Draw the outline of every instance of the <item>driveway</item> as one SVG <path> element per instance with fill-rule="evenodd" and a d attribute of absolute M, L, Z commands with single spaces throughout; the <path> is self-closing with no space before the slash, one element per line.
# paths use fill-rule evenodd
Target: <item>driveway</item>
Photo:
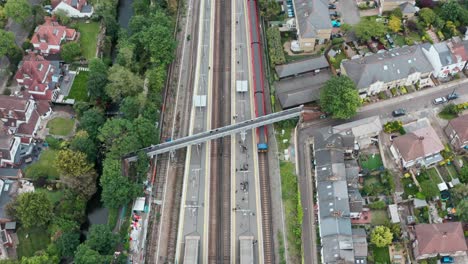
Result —
<path fill-rule="evenodd" d="M 340 1 L 335 3 L 337 6 L 337 11 L 341 13 L 342 17 L 342 22 L 347 24 L 354 25 L 358 23 L 359 23 L 360 19 L 359 12 L 356 2 L 353 0 L 342 0 Z"/>

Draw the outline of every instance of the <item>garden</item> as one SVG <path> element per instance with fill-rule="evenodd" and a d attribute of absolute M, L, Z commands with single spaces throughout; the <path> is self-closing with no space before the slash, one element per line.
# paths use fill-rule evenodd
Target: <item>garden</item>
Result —
<path fill-rule="evenodd" d="M 26 167 L 25 174 L 27 178 L 36 179 L 42 178 L 46 178 L 50 180 L 54 180 L 59 178 L 59 174 L 57 170 L 54 165 L 57 157 L 58 151 L 51 149 L 47 149 L 42 151 L 39 157 L 39 160 L 32 164 Z"/>
<path fill-rule="evenodd" d="M 73 130 L 75 122 L 75 120 L 71 118 L 70 118 L 57 117 L 47 122 L 47 128 L 49 128 L 49 133 L 53 135 L 62 136 L 67 136 L 71 134 Z"/>
<path fill-rule="evenodd" d="M 383 168 L 383 163 L 380 154 L 364 154 L 359 156 L 359 162 L 361 166 L 363 169 L 367 169 L 369 171 L 382 170 Z"/>
<path fill-rule="evenodd" d="M 17 231 L 17 235 L 20 242 L 17 247 L 17 252 L 18 258 L 34 256 L 35 252 L 39 250 L 43 250 L 47 248 L 47 247 L 50 242 L 50 237 L 46 229 L 41 228 L 37 228 L 25 229 L 21 227 Z"/>
<path fill-rule="evenodd" d="M 382 194 L 389 195 L 393 193 L 395 189 L 395 185 L 393 175 L 387 170 L 385 170 L 380 173 L 376 175 L 370 175 L 364 176 L 364 182 L 362 191 L 363 195 L 372 196 L 377 196 Z"/>
<path fill-rule="evenodd" d="M 88 60 L 96 57 L 97 42 L 99 33 L 99 22 L 78 22 L 76 26 L 80 34 L 80 42 L 83 56 Z"/>
<path fill-rule="evenodd" d="M 89 102 L 89 98 L 87 88 L 88 76 L 89 76 L 88 72 L 84 71 L 81 71 L 75 76 L 74 81 L 69 94 L 66 99 L 75 99 L 75 101 Z"/>

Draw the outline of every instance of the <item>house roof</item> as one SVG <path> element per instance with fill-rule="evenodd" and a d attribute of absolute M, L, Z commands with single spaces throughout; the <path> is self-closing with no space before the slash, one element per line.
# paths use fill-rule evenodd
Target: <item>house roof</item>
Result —
<path fill-rule="evenodd" d="M 439 42 L 441 43 L 437 43 L 433 44 L 433 45 L 439 56 L 439 59 L 443 67 L 444 66 L 450 65 L 454 63 L 455 63 L 455 58 L 453 57 L 451 52 L 449 48 L 448 47 L 446 42 Z"/>
<path fill-rule="evenodd" d="M 416 72 L 427 73 L 432 72 L 433 69 L 430 63 L 422 51 L 422 47 L 420 45 L 416 45 L 392 49 L 392 50 L 374 54 L 355 59 L 342 61 L 342 65 L 346 71 L 346 75 L 350 77 L 356 84 L 358 88 L 366 88 L 376 82 L 380 81 L 385 83 L 406 78 L 408 76 Z"/>
<path fill-rule="evenodd" d="M 444 149 L 443 144 L 434 130 L 431 126 L 427 126 L 406 134 L 398 137 L 394 139 L 393 144 L 398 150 L 401 155 L 405 161 L 409 161 L 424 157 L 431 154 L 437 153 Z"/>
<path fill-rule="evenodd" d="M 459 38 L 461 37 L 453 37 L 453 38 L 447 41 L 447 45 L 450 50 L 455 58 L 457 63 L 458 62 L 467 61 L 468 59 L 468 40 L 463 40 Z"/>
<path fill-rule="evenodd" d="M 294 5 L 295 15 L 297 20 L 297 24 L 298 32 L 301 38 L 315 38 L 318 34 L 318 30 L 323 30 L 332 29 L 331 19 L 329 18 L 328 1 L 324 0 L 293 0 Z"/>
<path fill-rule="evenodd" d="M 293 76 L 305 73 L 314 71 L 320 69 L 329 67 L 328 62 L 323 54 L 321 56 L 304 60 L 302 60 L 286 64 L 276 66 L 275 69 L 280 79 L 286 77 Z"/>
<path fill-rule="evenodd" d="M 37 111 L 35 110 L 34 109 L 27 123 L 21 123 L 19 127 L 17 133 L 25 135 L 32 135 L 39 119 L 39 115 Z"/>
<path fill-rule="evenodd" d="M 49 61 L 45 60 L 43 57 L 32 52 L 25 56 L 20 64 L 19 68 L 15 75 L 15 77 L 20 84 L 23 85 L 28 86 L 31 91 L 44 91 L 47 89 L 48 85 L 47 85 L 51 80 L 54 72 L 54 68 Z"/>
<path fill-rule="evenodd" d="M 36 108 L 38 112 L 39 115 L 42 116 L 48 112 L 49 112 L 50 108 L 50 106 L 49 101 L 45 100 L 37 100 L 36 103 Z"/>
<path fill-rule="evenodd" d="M 327 80 L 331 79 L 331 74 L 330 70 L 323 70 L 316 74 L 311 73 L 289 79 L 281 80 L 275 83 L 277 97 L 280 102 L 282 108 L 288 108 L 299 105 L 315 101 L 319 99 L 320 89 L 323 87 Z"/>
<path fill-rule="evenodd" d="M 417 251 L 417 255 L 452 252 L 459 251 L 466 251 L 468 250 L 464 236 L 462 224 L 461 222 L 446 222 L 448 223 L 436 224 L 419 224 L 415 226 L 415 230 L 416 238 L 418 242 Z"/>
<path fill-rule="evenodd" d="M 0 177 L 16 177 L 21 170 L 22 169 L 8 168 L 0 168 Z"/>
<path fill-rule="evenodd" d="M 30 102 L 28 99 L 16 97 L 12 96 L 0 95 L 0 118 L 5 119 L 11 119 L 24 120 L 25 118 L 25 114 L 29 106 Z"/>
<path fill-rule="evenodd" d="M 404 3 L 399 5 L 399 7 L 401 10 L 403 14 L 414 14 L 416 11 L 416 9 L 414 5 L 408 2 L 406 2 Z"/>
<path fill-rule="evenodd" d="M 352 135 L 357 138 L 362 137 L 368 135 L 379 133 L 382 129 L 382 124 L 379 116 L 373 116 L 371 117 L 365 118 L 333 127 L 333 132 L 336 133 Z"/>
<path fill-rule="evenodd" d="M 450 125 L 457 134 L 459 137 L 461 142 L 463 142 L 468 141 L 468 114 L 466 114 L 451 120 L 449 123 Z"/>
<path fill-rule="evenodd" d="M 353 228 L 352 231 L 352 237 L 354 246 L 355 256 L 358 257 L 365 257 L 365 259 L 368 255 L 368 249 L 367 238 L 366 240 L 367 235 L 365 229 L 363 228 Z"/>
<path fill-rule="evenodd" d="M 72 7 L 80 11 L 82 11 L 83 7 L 86 6 L 87 2 L 86 0 L 63 0 L 61 1 Z"/>
<path fill-rule="evenodd" d="M 46 18 L 44 23 L 36 28 L 35 32 L 31 39 L 31 44 L 39 44 L 41 45 L 46 44 L 45 47 L 46 48 L 40 47 L 42 50 L 47 49 L 47 45 L 60 45 L 61 42 L 64 36 L 68 38 L 72 37 L 76 34 L 76 30 L 67 28 L 67 27 L 61 25 L 57 22 L 50 18 Z"/>

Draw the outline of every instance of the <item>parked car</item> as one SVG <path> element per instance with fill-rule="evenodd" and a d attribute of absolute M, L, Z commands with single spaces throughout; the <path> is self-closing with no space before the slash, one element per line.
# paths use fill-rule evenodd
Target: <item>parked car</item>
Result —
<path fill-rule="evenodd" d="M 454 100 L 460 97 L 459 96 L 457 93 L 452 93 L 447 95 L 447 100 L 451 101 L 449 100 Z"/>
<path fill-rule="evenodd" d="M 341 26 L 341 25 L 340 21 L 336 20 L 334 20 L 330 21 L 332 22 L 332 26 L 336 28 Z"/>
<path fill-rule="evenodd" d="M 391 34 L 386 34 L 386 36 L 385 36 L 388 42 L 391 47 L 392 48 L 396 47 L 395 46 L 394 43 L 394 41 L 390 35 Z"/>
<path fill-rule="evenodd" d="M 441 263 L 454 263 L 454 258 L 450 256 L 445 256 L 441 258 Z"/>
<path fill-rule="evenodd" d="M 448 101 L 445 97 L 441 97 L 434 99 L 433 102 L 434 105 L 437 105 L 445 103 Z"/>
<path fill-rule="evenodd" d="M 340 14 L 336 11 L 330 11 L 329 14 L 331 17 L 340 17 Z"/>
<path fill-rule="evenodd" d="M 329 4 L 328 7 L 330 9 L 336 9 L 336 5 L 334 4 Z"/>
<path fill-rule="evenodd" d="M 392 111 L 392 116 L 394 117 L 398 117 L 406 115 L 406 110 L 399 108 L 401 109 L 399 109 Z"/>
<path fill-rule="evenodd" d="M 343 34 L 341 33 L 332 33 L 331 35 L 331 39 L 338 38 L 342 38 L 343 36 Z"/>

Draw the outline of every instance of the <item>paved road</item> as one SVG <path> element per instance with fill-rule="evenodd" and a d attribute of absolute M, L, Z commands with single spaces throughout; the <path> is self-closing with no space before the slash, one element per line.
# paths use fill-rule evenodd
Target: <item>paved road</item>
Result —
<path fill-rule="evenodd" d="M 296 147 L 297 151 L 298 171 L 300 185 L 301 201 L 304 208 L 303 226 L 303 237 L 302 239 L 304 251 L 304 263 L 319 263 L 316 258 L 316 250 L 311 250 L 316 248 L 316 230 L 315 221 L 313 210 L 313 200 L 314 194 L 313 185 L 310 168 L 310 160 L 307 152 L 309 144 L 306 144 L 313 132 L 319 128 L 336 125 L 368 117 L 376 115 L 380 116 L 383 122 L 388 119 L 392 118 L 391 113 L 394 109 L 402 108 L 406 109 L 409 113 L 432 108 L 438 112 L 443 106 L 435 106 L 431 103 L 433 99 L 441 96 L 445 96 L 454 89 L 461 97 L 453 102 L 457 103 L 468 102 L 468 79 L 458 81 L 446 84 L 437 87 L 424 89 L 424 90 L 402 96 L 389 99 L 385 101 L 364 106 L 360 109 L 355 117 L 347 121 L 328 119 L 302 124 L 298 134 Z"/>

